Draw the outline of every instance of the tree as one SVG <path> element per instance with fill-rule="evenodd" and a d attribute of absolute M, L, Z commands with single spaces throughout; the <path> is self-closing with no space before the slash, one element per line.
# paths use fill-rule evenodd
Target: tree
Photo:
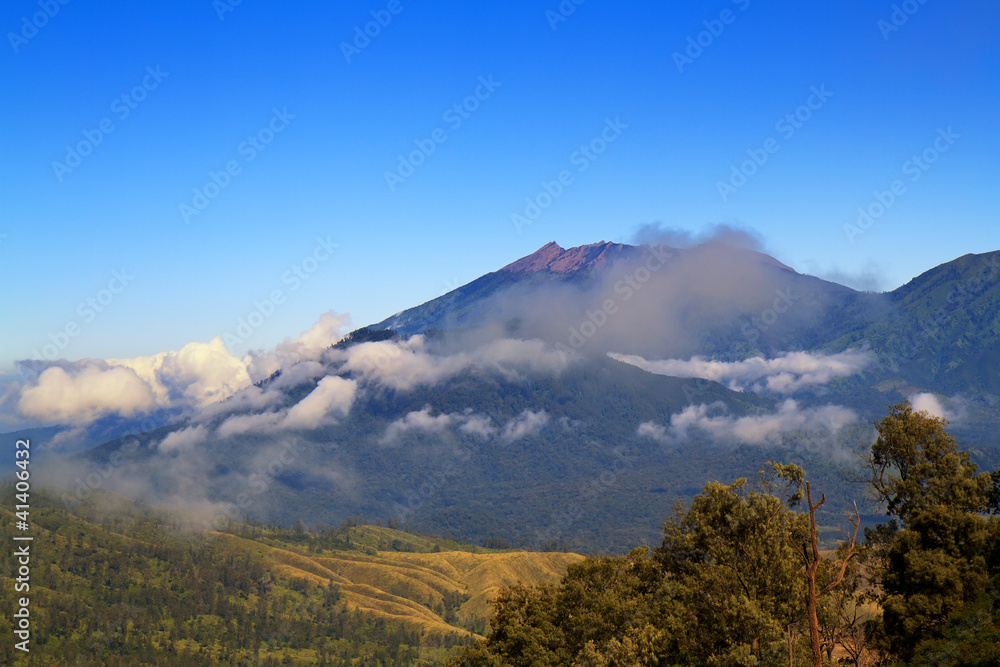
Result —
<path fill-rule="evenodd" d="M 695 647 L 678 646 L 679 652 L 689 654 L 681 664 L 716 664 L 720 665 L 775 664 L 787 651 L 786 629 L 801 617 L 805 588 L 793 543 L 806 538 L 808 527 L 804 517 L 788 508 L 800 498 L 800 491 L 785 478 L 793 471 L 802 472 L 797 466 L 775 466 L 761 473 L 753 488 L 742 478 L 727 486 L 713 481 L 695 498 L 687 512 L 676 511 L 675 516 L 664 524 L 664 540 L 656 556 L 666 576 L 693 594 L 687 601 L 688 626 L 683 631 Z"/>
<path fill-rule="evenodd" d="M 516 586 L 500 591 L 489 637 L 464 651 L 454 664 L 472 666 L 525 665 L 573 665 L 591 667 L 651 665 L 733 667 L 787 664 L 795 650 L 795 627 L 808 617 L 812 664 L 822 666 L 821 633 L 825 633 L 830 649 L 841 636 L 838 612 L 852 606 L 861 579 L 856 562 L 859 514 L 853 514 L 854 533 L 833 560 L 820 557 L 816 512 L 826 498 L 814 503 L 802 467 L 774 463 L 751 483 L 742 478 L 728 484 L 710 482 L 686 510 L 680 503 L 663 526 L 664 539 L 651 556 L 646 549 L 636 549 L 622 557 L 589 558 L 571 566 L 559 585 L 534 588 Z M 808 513 L 794 511 L 803 497 L 808 501 Z"/>
<path fill-rule="evenodd" d="M 869 534 L 874 541 L 882 541 L 886 547 L 876 574 L 882 588 L 883 630 L 890 653 L 905 661 L 913 658 L 914 648 L 922 639 L 939 637 L 949 616 L 977 597 L 988 579 L 986 558 L 992 523 L 982 514 L 987 508 L 992 481 L 988 474 L 978 474 L 968 452 L 961 451 L 945 429 L 947 421 L 913 409 L 907 401 L 893 407 L 885 418 L 876 425 L 878 436 L 866 458 L 870 486 L 887 515 L 899 520 Z"/>
<path fill-rule="evenodd" d="M 855 667 L 869 667 L 878 664 L 878 653 L 874 635 L 880 615 L 873 594 L 863 588 L 865 580 L 861 568 L 869 551 L 862 545 L 857 548 L 857 557 L 850 561 L 843 581 L 820 602 L 819 616 L 822 642 L 827 649 L 827 659 L 832 665 L 832 655 L 836 645 L 842 647 Z M 845 542 L 837 549 L 837 561 L 825 561 L 825 573 L 821 567 L 821 574 L 828 578 L 845 557 L 850 545 Z"/>
<path fill-rule="evenodd" d="M 816 510 L 826 502 L 824 493 L 818 502 L 813 503 L 810 483 L 805 481 L 805 492 L 810 525 L 809 544 L 803 543 L 797 545 L 803 561 L 807 587 L 806 599 L 810 638 L 814 667 L 823 667 L 822 646 L 820 635 L 820 625 L 818 615 L 819 601 L 843 582 L 851 561 L 857 553 L 857 535 L 860 524 L 860 518 L 856 505 L 854 515 L 851 520 L 854 529 L 847 551 L 839 555 L 839 571 L 822 587 L 817 587 L 817 572 L 823 562 L 819 550 L 818 530 L 816 520 Z"/>

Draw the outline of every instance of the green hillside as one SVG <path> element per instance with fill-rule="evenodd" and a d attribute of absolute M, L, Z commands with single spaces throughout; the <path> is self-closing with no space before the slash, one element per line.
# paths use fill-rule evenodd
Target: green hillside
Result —
<path fill-rule="evenodd" d="M 15 593 L 15 561 L 5 549 L 0 604 L 11 611 L 18 596 L 31 595 L 31 655 L 15 650 L 10 614 L 0 619 L 0 663 L 22 665 L 246 665 L 434 664 L 480 636 L 489 621 L 490 603 L 498 590 L 517 582 L 544 583 L 556 582 L 570 564 L 583 558 L 574 554 L 505 552 L 410 534 L 380 526 L 347 525 L 320 533 L 236 524 L 215 533 L 193 534 L 180 531 L 178 518 L 159 513 L 107 493 L 69 510 L 52 497 L 32 493 L 32 551 L 30 591 Z M 4 543 L 12 544 L 13 499 L 5 492 L 0 517 Z"/>

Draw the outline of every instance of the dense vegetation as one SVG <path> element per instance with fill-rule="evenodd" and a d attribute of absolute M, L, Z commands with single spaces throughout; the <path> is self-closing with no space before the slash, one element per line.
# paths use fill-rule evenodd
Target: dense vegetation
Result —
<path fill-rule="evenodd" d="M 0 664 L 65 665 L 145 665 L 290 664 L 309 657 L 310 664 L 331 665 L 357 658 L 387 665 L 412 664 L 420 654 L 421 637 L 404 626 L 347 609 L 337 585 L 316 585 L 306 580 L 277 575 L 262 556 L 221 539 L 185 537 L 168 525 L 165 519 L 134 507 L 108 515 L 93 506 L 75 508 L 76 515 L 63 510 L 54 499 L 36 496 L 33 511 L 36 528 L 31 585 L 32 652 L 26 655 L 14 649 L 10 616 L 15 597 L 10 561 L 6 562 L 0 604 L 5 612 L 0 618 Z M 3 542 L 10 544 L 10 522 L 5 516 Z"/>
<path fill-rule="evenodd" d="M 583 552 L 622 553 L 637 544 L 655 544 L 661 523 L 677 499 L 690 500 L 709 479 L 730 481 L 776 457 L 772 448 L 712 443 L 710 436 L 692 433 L 691 440 L 669 448 L 635 433 L 640 422 L 659 422 L 691 402 L 723 405 L 731 415 L 773 412 L 776 400 L 728 390 L 714 382 L 658 376 L 606 358 L 573 366 L 559 375 L 526 372 L 522 377 L 470 371 L 440 385 L 415 387 L 406 392 L 383 387 L 360 394 L 350 414 L 334 424 L 296 435 L 296 464 L 275 474 L 266 489 L 246 511 L 261 522 L 291 525 L 299 518 L 308 525 L 339 524 L 352 515 L 400 519 L 400 524 L 420 533 L 459 536 L 476 544 L 493 537 L 520 548 Z M 396 444 L 386 445 L 381 439 L 392 422 L 430 405 L 430 415 L 464 414 L 471 406 L 498 430 L 525 411 L 545 411 L 550 419 L 542 431 L 511 442 L 452 430 L 446 433 L 410 431 Z M 216 502 L 230 502 L 246 490 L 248 478 L 260 469 L 254 454 L 275 448 L 274 435 L 252 433 L 216 441 L 203 453 L 209 482 L 198 488 Z M 775 445 L 820 481 L 831 498 L 832 517 L 840 514 L 845 485 L 838 475 L 838 463 L 829 456 L 834 443 L 802 448 L 791 442 Z M 166 431 L 139 434 L 142 445 L 126 458 L 156 482 L 158 469 L 145 461 Z M 101 469 L 125 441 L 114 441 L 91 452 L 70 478 Z M 302 399 L 313 387 L 308 385 L 289 394 L 289 403 Z M 331 479 L 362 480 L 345 492 L 346 485 L 331 483 Z M 174 478 L 164 480 L 162 495 L 174 493 Z"/>
<path fill-rule="evenodd" d="M 752 479 L 708 483 L 686 507 L 678 504 L 663 525 L 663 540 L 655 549 L 639 548 L 619 557 L 499 551 L 399 532 L 396 520 L 372 526 L 360 518 L 322 529 L 230 523 L 213 533 L 192 535 L 181 530 L 177 518 L 101 492 L 71 507 L 44 493 L 33 497 L 32 654 L 14 651 L 10 613 L 0 616 L 0 663 L 42 665 L 416 665 L 450 661 L 455 665 L 644 665 L 741 667 L 755 665 L 957 665 L 977 667 L 1000 664 L 1000 520 L 1000 472 L 980 473 L 944 428 L 947 423 L 900 404 L 877 425 L 878 438 L 865 455 L 861 482 L 886 515 L 886 522 L 861 532 L 858 511 L 842 522 L 846 538 L 838 545 L 823 544 L 816 516 L 828 500 L 795 464 L 771 464 Z M 5 551 L 0 606 L 14 609 L 13 561 Z M 10 544 L 13 516 L 4 502 L 1 539 Z M 488 546 L 509 547 L 497 537 Z"/>
<path fill-rule="evenodd" d="M 837 550 L 822 557 L 816 548 L 814 510 L 818 505 L 800 467 L 774 464 L 752 483 L 742 479 L 728 485 L 710 482 L 686 510 L 682 506 L 665 522 L 663 542 L 656 550 L 638 549 L 619 557 L 592 558 L 573 566 L 558 586 L 510 587 L 499 595 L 489 637 L 464 651 L 455 665 L 686 665 L 740 666 L 763 665 L 957 665 L 986 667 L 1000 663 L 1000 522 L 984 513 L 996 494 L 995 477 L 979 472 L 944 429 L 944 422 L 901 404 L 878 425 L 879 437 L 867 455 L 867 483 L 891 520 L 868 532 L 866 544 L 854 544 L 855 529 Z"/>
<path fill-rule="evenodd" d="M 499 553 L 445 539 L 422 537 L 352 519 L 340 527 L 317 530 L 231 523 L 220 533 L 191 535 L 180 530 L 175 518 L 103 493 L 71 508 L 44 492 L 32 496 L 33 547 L 30 584 L 31 638 L 29 655 L 15 649 L 11 616 L 17 596 L 12 575 L 17 565 L 6 548 L 0 566 L 0 664 L 53 665 L 405 665 L 435 663 L 486 629 L 487 592 L 516 580 L 555 581 L 577 555 Z M 10 546 L 13 515 L 4 508 L 1 539 Z"/>

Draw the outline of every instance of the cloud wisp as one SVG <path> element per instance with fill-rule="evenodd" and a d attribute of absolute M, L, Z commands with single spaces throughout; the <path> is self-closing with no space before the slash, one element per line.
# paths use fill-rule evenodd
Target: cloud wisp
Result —
<path fill-rule="evenodd" d="M 858 373 L 874 361 L 874 356 L 867 351 L 848 350 L 831 355 L 805 352 L 790 352 L 771 359 L 758 356 L 735 362 L 717 361 L 698 356 L 686 359 L 647 360 L 640 356 L 609 353 L 608 357 L 654 374 L 686 378 L 699 378 L 719 382 L 734 390 L 765 391 L 779 393 L 791 393 L 810 386 L 825 384 L 836 378 L 846 377 Z"/>
<path fill-rule="evenodd" d="M 418 432 L 442 436 L 455 431 L 462 435 L 473 436 L 483 440 L 498 438 L 500 443 L 506 445 L 527 437 L 538 435 L 551 421 L 547 412 L 543 410 L 525 410 L 499 427 L 495 425 L 491 417 L 475 413 L 470 410 L 460 413 L 443 413 L 433 416 L 431 406 L 427 405 L 418 411 L 412 411 L 388 425 L 380 438 L 380 445 L 399 444 L 407 433 Z"/>
<path fill-rule="evenodd" d="M 680 444 L 688 440 L 696 433 L 702 434 L 719 443 L 735 445 L 781 445 L 790 437 L 802 437 L 805 441 L 826 439 L 837 435 L 845 428 L 858 423 L 858 415 L 853 411 L 842 406 L 830 405 L 812 408 L 802 408 L 793 399 L 785 399 L 774 412 L 737 417 L 728 413 L 722 403 L 690 405 L 672 416 L 666 426 L 652 422 L 644 422 L 637 428 L 637 435 L 651 439 L 665 446 Z"/>
<path fill-rule="evenodd" d="M 440 353 L 433 350 L 423 335 L 416 335 L 407 339 L 362 343 L 343 350 L 333 350 L 325 357 L 332 363 L 342 363 L 340 371 L 356 373 L 370 382 L 403 391 L 422 385 L 434 385 L 468 370 L 486 370 L 499 371 L 509 375 L 528 371 L 558 373 L 566 369 L 572 361 L 568 355 L 539 340 L 525 340 L 506 338 L 491 341 L 472 350 Z"/>

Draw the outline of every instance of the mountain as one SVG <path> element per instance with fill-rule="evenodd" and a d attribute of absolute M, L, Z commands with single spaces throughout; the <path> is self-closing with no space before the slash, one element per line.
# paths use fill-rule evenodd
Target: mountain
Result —
<path fill-rule="evenodd" d="M 399 313 L 371 327 L 412 335 L 435 329 L 446 330 L 492 326 L 521 335 L 536 336 L 555 344 L 566 340 L 609 296 L 624 307 L 630 298 L 654 314 L 648 321 L 683 319 L 687 325 L 680 342 L 667 325 L 641 337 L 611 333 L 615 318 L 585 344 L 593 351 L 666 356 L 699 354 L 727 361 L 794 350 L 838 352 L 852 348 L 869 348 L 888 373 L 876 373 L 880 381 L 892 374 L 895 385 L 948 394 L 969 393 L 1000 394 L 1000 251 L 964 256 L 923 273 L 901 287 L 886 293 L 859 292 L 841 285 L 798 273 L 770 256 L 748 249 L 725 247 L 674 248 L 627 245 L 603 242 L 565 250 L 553 242 L 525 257 L 424 304 Z M 651 289 L 629 278 L 651 258 L 665 266 L 652 272 Z M 703 277 L 719 273 L 724 279 L 705 287 Z M 561 302 L 571 303 L 569 316 Z"/>
<path fill-rule="evenodd" d="M 525 548 L 612 552 L 658 541 L 660 524 L 675 505 L 699 492 L 705 480 L 750 476 L 775 459 L 803 465 L 830 500 L 823 508 L 826 529 L 834 532 L 858 490 L 841 475 L 856 448 L 870 443 L 872 422 L 907 397 L 954 420 L 949 430 L 990 470 L 1000 464 L 1000 398 L 1000 252 L 969 255 L 932 269 L 890 293 L 866 293 L 797 272 L 759 251 L 713 243 L 683 248 L 600 243 L 566 250 L 553 243 L 492 273 L 331 344 L 321 357 L 288 362 L 279 372 L 217 405 L 161 428 L 109 441 L 80 455 L 44 466 L 53 483 L 69 487 L 69 501 L 87 496 L 93 486 L 188 510 L 213 526 L 219 516 L 279 523 L 336 524 L 355 514 L 395 521 L 413 530 L 478 542 L 500 539 Z"/>
<path fill-rule="evenodd" d="M 717 462 L 697 445 L 666 453 L 654 442 L 635 438 L 638 423 L 659 419 L 687 404 L 691 397 L 728 407 L 735 414 L 770 410 L 774 400 L 732 391 L 716 383 L 657 376 L 603 357 L 574 365 L 557 375 L 538 371 L 515 374 L 478 368 L 452 376 L 447 382 L 401 390 L 374 386 L 358 397 L 349 414 L 333 424 L 295 433 L 252 431 L 229 437 L 216 436 L 200 450 L 198 466 L 159 451 L 159 443 L 193 425 L 184 423 L 109 442 L 66 461 L 63 476 L 78 489 L 88 473 L 105 470 L 117 452 L 123 460 L 100 486 L 171 504 L 225 503 L 249 491 L 251 502 L 233 515 L 289 525 L 300 519 L 308 525 L 338 523 L 353 515 L 397 521 L 409 529 L 430 534 L 450 534 L 472 542 L 501 538 L 519 547 L 539 549 L 612 550 L 657 537 L 661 521 L 676 499 L 698 493 L 703 473 L 721 466 L 730 475 L 753 465 L 757 452 L 733 452 L 726 462 Z M 285 398 L 289 407 L 302 400 L 315 388 L 308 384 L 290 390 Z M 243 419 L 243 412 L 216 418 L 209 426 L 217 435 L 226 421 Z M 664 474 L 673 466 L 699 470 L 696 477 Z M 409 420 L 415 425 L 391 440 L 386 435 Z M 588 524 L 590 513 L 623 519 Z M 276 464 L 284 450 L 290 451 L 289 464 Z M 49 474 L 58 474 L 56 463 L 50 463 Z M 569 509 L 576 503 L 588 512 Z"/>
<path fill-rule="evenodd" d="M 602 275 L 623 267 L 627 270 L 640 266 L 648 257 L 669 266 L 699 261 L 704 248 L 695 250 L 670 248 L 666 246 L 634 246 L 602 241 L 598 243 L 566 249 L 551 241 L 535 252 L 426 303 L 403 311 L 372 326 L 376 329 L 391 329 L 405 335 L 418 334 L 430 329 L 445 329 L 463 326 L 483 326 L 495 315 L 495 295 L 514 289 L 530 298 L 531 291 L 562 283 L 575 284 L 583 288 L 600 283 Z M 726 247 L 725 252 L 739 257 L 741 263 L 756 264 L 796 275 L 794 270 L 766 255 L 747 249 Z"/>
<path fill-rule="evenodd" d="M 862 309 L 848 312 L 831 345 L 839 348 L 865 342 L 876 350 L 888 365 L 897 365 L 910 382 L 943 393 L 983 391 L 993 394 L 1000 393 L 1000 259 L 999 251 L 977 255 L 969 254 L 929 270 L 876 301 L 865 302 Z"/>

